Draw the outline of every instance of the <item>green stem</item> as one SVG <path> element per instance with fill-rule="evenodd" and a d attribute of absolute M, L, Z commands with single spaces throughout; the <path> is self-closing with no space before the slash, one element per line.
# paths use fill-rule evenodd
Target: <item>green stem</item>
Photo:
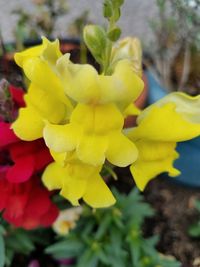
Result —
<path fill-rule="evenodd" d="M 108 75 L 110 74 L 109 72 L 110 62 L 112 49 L 113 43 L 114 42 L 110 41 L 107 37 L 107 46 L 105 52 L 105 57 L 103 67 L 103 73 L 104 75 Z M 109 21 L 108 30 L 107 28 L 107 32 L 108 34 L 113 27 L 115 23 L 113 19 L 111 18 Z"/>

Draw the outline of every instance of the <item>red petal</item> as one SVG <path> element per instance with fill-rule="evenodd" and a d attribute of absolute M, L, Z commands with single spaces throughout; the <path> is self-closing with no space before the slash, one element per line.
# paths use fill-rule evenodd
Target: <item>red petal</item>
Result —
<path fill-rule="evenodd" d="M 32 175 L 34 171 L 34 165 L 35 165 L 34 161 L 34 157 L 32 155 L 24 157 L 17 158 L 14 165 L 10 167 L 7 173 L 6 177 L 8 180 L 9 181 L 13 183 L 19 183 L 27 181 Z"/>
<path fill-rule="evenodd" d="M 43 148 L 35 154 L 35 166 L 36 170 L 40 170 L 47 166 L 49 163 L 53 161 L 52 155 L 51 157 L 49 150 L 45 147 Z"/>
<path fill-rule="evenodd" d="M 19 88 L 12 86 L 14 85 L 10 85 L 9 88 L 10 93 L 12 97 L 12 98 L 16 104 L 20 107 L 24 107 L 25 105 L 24 98 L 23 100 L 24 92 L 22 89 L 23 88 Z"/>
<path fill-rule="evenodd" d="M 51 203 L 50 198 L 49 200 L 49 195 L 48 191 L 44 188 L 40 189 L 41 188 L 33 188 L 30 197 L 29 195 L 28 210 L 27 212 L 35 215 L 36 216 L 40 216 L 48 211 L 50 207 Z"/>
<path fill-rule="evenodd" d="M 47 227 L 53 224 L 53 223 L 56 219 L 58 216 L 59 212 L 57 207 L 52 203 L 52 204 L 48 212 L 41 217 L 40 224 L 44 226 L 45 227 Z"/>
<path fill-rule="evenodd" d="M 20 140 L 15 135 L 12 129 L 10 129 L 10 125 L 9 123 L 1 122 L 0 123 L 0 148 L 2 148 L 12 143 L 18 142 Z"/>

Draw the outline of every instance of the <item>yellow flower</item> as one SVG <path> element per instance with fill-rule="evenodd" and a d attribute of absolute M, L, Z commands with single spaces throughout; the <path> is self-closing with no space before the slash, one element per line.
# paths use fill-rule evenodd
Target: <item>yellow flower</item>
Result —
<path fill-rule="evenodd" d="M 122 60 L 117 63 L 115 68 L 113 74 L 109 76 L 105 75 L 99 75 L 96 70 L 92 66 L 87 64 L 83 65 L 77 64 L 72 64 L 69 60 L 68 56 L 64 54 L 58 61 L 57 65 L 57 69 L 60 74 L 60 78 L 63 82 L 63 85 L 65 89 L 65 93 L 74 100 L 79 103 L 91 105 L 103 105 L 111 103 L 115 104 L 118 108 L 122 111 L 127 108 L 130 104 L 136 100 L 141 93 L 143 89 L 144 84 L 141 78 L 136 75 L 132 68 L 131 64 L 129 60 Z"/>
<path fill-rule="evenodd" d="M 82 207 L 74 207 L 76 208 L 71 208 L 64 210 L 60 211 L 60 212 L 56 220 L 53 224 L 53 228 L 55 232 L 61 235 L 65 235 L 69 233 L 69 231 L 75 227 L 76 226 L 76 222 L 79 218 L 82 212 Z"/>
<path fill-rule="evenodd" d="M 178 153 L 175 150 L 177 142 L 189 140 L 200 135 L 200 97 L 190 97 L 182 93 L 172 93 L 145 109 L 139 116 L 137 121 L 139 125 L 128 132 L 128 136 L 137 146 L 139 153 L 138 159 L 131 167 L 131 171 L 138 187 L 143 190 L 148 182 L 157 175 L 163 172 L 168 172 L 170 176 L 176 176 L 181 173 L 173 167 L 173 162 L 178 157 Z"/>
<path fill-rule="evenodd" d="M 79 200 L 82 198 L 89 205 L 94 208 L 107 207 L 115 203 L 115 199 L 107 186 L 99 174 L 101 167 L 96 167 L 85 164 L 76 159 L 74 159 L 62 166 L 56 162 L 50 164 L 45 170 L 42 177 L 43 182 L 46 187 L 50 190 L 61 189 L 60 194 L 64 197 L 68 199 L 74 206 L 79 205 Z"/>
<path fill-rule="evenodd" d="M 63 125 L 54 125 L 48 123 L 44 129 L 44 136 L 47 146 L 52 150 L 60 153 L 65 152 L 76 151 L 77 157 L 83 162 L 94 166 L 98 166 L 104 163 L 106 158 L 113 164 L 122 167 L 129 165 L 137 159 L 138 152 L 135 146 L 122 132 L 124 118 L 114 104 L 100 105 L 93 106 L 82 104 L 78 104 L 72 113 L 69 124 Z"/>
<path fill-rule="evenodd" d="M 47 39 L 43 39 L 43 44 L 33 48 L 28 49 L 23 52 L 17 53 L 15 55 L 15 59 L 18 65 L 22 67 L 24 71 L 31 83 L 28 92 L 25 96 L 26 107 L 20 109 L 18 118 L 13 124 L 13 128 L 17 136 L 24 140 L 30 141 L 42 137 L 42 133 L 44 125 L 44 120 L 57 124 L 64 123 L 68 120 L 72 107 L 69 99 L 65 96 L 62 84 L 55 71 L 56 60 L 62 55 L 59 49 L 59 42 L 57 41 L 51 43 Z"/>
<path fill-rule="evenodd" d="M 121 60 L 128 59 L 131 63 L 132 68 L 135 73 L 139 76 L 141 77 L 142 75 L 142 51 L 140 41 L 138 38 L 128 37 L 125 38 L 117 42 L 116 46 L 113 48 L 111 56 L 111 62 L 112 68 L 114 68 L 117 62 Z"/>

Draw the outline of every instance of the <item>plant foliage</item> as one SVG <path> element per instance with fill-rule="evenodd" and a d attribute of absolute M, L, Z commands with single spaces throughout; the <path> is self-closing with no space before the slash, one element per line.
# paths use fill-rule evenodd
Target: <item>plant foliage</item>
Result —
<path fill-rule="evenodd" d="M 115 190 L 114 190 L 117 200 L 117 204 L 110 208 L 104 209 L 92 210 L 85 205 L 82 216 L 78 222 L 76 228 L 67 235 L 59 238 L 57 242 L 46 248 L 46 253 L 50 254 L 57 259 L 62 259 L 71 258 L 76 259 L 73 267 L 107 267 L 105 266 L 114 267 L 131 266 L 140 267 L 153 267 L 157 266 L 168 267 L 177 267 L 181 265 L 176 261 L 169 259 L 160 255 L 155 248 L 158 239 L 157 235 L 149 238 L 144 238 L 142 232 L 142 226 L 146 217 L 152 216 L 154 212 L 150 206 L 144 202 L 142 195 L 135 189 L 128 196 L 121 194 Z"/>

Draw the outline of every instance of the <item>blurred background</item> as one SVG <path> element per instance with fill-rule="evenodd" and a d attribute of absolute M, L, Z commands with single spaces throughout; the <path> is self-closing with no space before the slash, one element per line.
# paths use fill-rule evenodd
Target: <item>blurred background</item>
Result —
<path fill-rule="evenodd" d="M 124 35 L 136 35 L 143 39 L 150 38 L 151 34 L 148 24 L 150 19 L 157 15 L 157 6 L 155 0 L 126 0 L 124 5 L 122 9 L 122 16 L 119 24 L 122 29 Z M 64 14 L 55 20 L 55 27 L 53 31 L 54 36 L 62 36 L 70 35 L 69 27 L 77 18 L 81 16 L 84 11 L 88 10 L 90 20 L 95 23 L 99 23 L 103 24 L 105 20 L 103 20 L 102 15 L 102 1 L 96 0 L 97 1 L 91 0 L 60 0 L 53 1 L 57 6 L 62 5 Z M 43 0 L 10 0 L 6 2 L 4 0 L 0 0 L 0 23 L 1 27 L 2 35 L 5 41 L 13 41 L 15 33 L 14 33 L 16 25 L 19 20 L 19 16 L 20 12 L 25 14 L 30 14 L 39 17 L 38 12 L 38 6 L 40 10 L 43 9 L 43 15 L 47 9 L 40 6 L 46 2 Z M 46 21 L 48 19 L 46 13 Z M 12 12 L 18 10 L 19 12 Z M 45 20 L 45 14 L 43 18 Z M 64 11 L 65 7 L 67 10 Z"/>

